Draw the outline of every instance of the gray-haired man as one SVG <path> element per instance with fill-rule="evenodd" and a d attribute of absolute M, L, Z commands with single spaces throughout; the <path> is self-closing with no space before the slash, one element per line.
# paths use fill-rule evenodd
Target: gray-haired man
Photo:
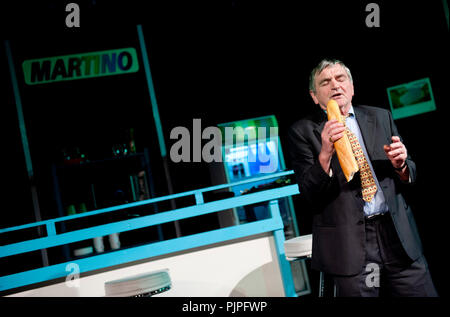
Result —
<path fill-rule="evenodd" d="M 383 293 L 392 296 L 437 296 L 423 253 L 419 236 L 411 210 L 402 194 L 416 179 L 416 167 L 405 147 L 389 112 L 380 108 L 352 105 L 354 90 L 353 81 L 350 71 L 340 60 L 322 60 L 310 75 L 310 94 L 315 104 L 319 105 L 316 113 L 293 124 L 289 132 L 291 162 L 295 171 L 301 193 L 310 204 L 313 215 L 313 238 L 312 267 L 333 276 L 338 296 L 378 296 Z M 350 132 L 357 138 L 376 186 L 376 192 L 370 201 L 362 200 L 360 172 L 349 182 L 345 179 L 332 144 Z M 329 99 L 335 100 L 346 119 L 345 125 L 335 121 L 327 121 L 325 110 Z"/>

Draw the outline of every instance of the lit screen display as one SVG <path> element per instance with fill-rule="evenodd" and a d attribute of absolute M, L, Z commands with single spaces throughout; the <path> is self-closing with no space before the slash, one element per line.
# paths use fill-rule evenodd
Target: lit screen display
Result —
<path fill-rule="evenodd" d="M 271 140 L 267 142 L 254 143 L 247 145 L 242 145 L 225 148 L 225 163 L 230 180 L 234 180 L 257 175 L 264 173 L 263 167 L 267 167 L 271 164 L 276 164 L 276 169 L 279 170 L 277 142 Z"/>

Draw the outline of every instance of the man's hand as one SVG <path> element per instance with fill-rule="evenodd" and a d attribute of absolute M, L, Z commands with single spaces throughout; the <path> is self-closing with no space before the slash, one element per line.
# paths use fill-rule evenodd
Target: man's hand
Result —
<path fill-rule="evenodd" d="M 407 157 L 407 152 L 406 148 L 398 136 L 392 136 L 392 141 L 394 142 L 389 145 L 384 145 L 384 150 L 387 156 L 391 162 L 394 168 L 399 168 L 404 165 L 405 162 Z"/>
<path fill-rule="evenodd" d="M 331 158 L 335 151 L 334 142 L 342 138 L 345 132 L 345 126 L 341 123 L 336 120 L 331 120 L 326 122 L 323 130 L 321 134 L 322 143 L 322 147 L 319 156 L 319 161 L 324 171 L 329 174 L 330 170 L 330 166 Z"/>
<path fill-rule="evenodd" d="M 405 167 L 401 170 L 397 170 L 397 172 L 400 176 L 403 181 L 409 179 L 409 170 L 405 164 L 407 157 L 407 151 L 405 146 L 400 140 L 399 136 L 392 136 L 392 143 L 389 145 L 384 145 L 384 150 L 387 156 L 394 168 L 399 168 L 403 166 Z"/>

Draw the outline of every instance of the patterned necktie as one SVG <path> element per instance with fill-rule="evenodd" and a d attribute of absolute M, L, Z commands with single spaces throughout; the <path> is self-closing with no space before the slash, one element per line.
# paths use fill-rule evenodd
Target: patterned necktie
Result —
<path fill-rule="evenodd" d="M 377 187 L 371 171 L 367 161 L 365 157 L 360 144 L 356 136 L 347 127 L 346 132 L 352 147 L 353 152 L 355 156 L 360 172 L 360 177 L 361 181 L 363 201 L 370 202 L 373 198 L 377 190 Z"/>

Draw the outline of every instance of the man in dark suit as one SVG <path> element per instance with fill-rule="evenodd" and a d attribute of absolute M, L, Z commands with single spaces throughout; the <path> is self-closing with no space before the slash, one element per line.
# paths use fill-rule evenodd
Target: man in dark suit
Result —
<path fill-rule="evenodd" d="M 377 296 L 385 294 L 392 296 L 437 296 L 423 253 L 419 236 L 411 210 L 402 193 L 416 181 L 416 167 L 400 137 L 389 111 L 380 108 L 352 105 L 354 87 L 350 70 L 339 60 L 323 60 L 312 72 L 310 78 L 310 94 L 314 102 L 320 106 L 315 114 L 293 124 L 289 131 L 290 155 L 301 193 L 307 200 L 313 213 L 313 234 L 312 267 L 333 277 L 338 296 Z M 366 164 L 374 193 L 370 196 L 362 194 L 361 178 L 367 179 L 359 171 L 352 180 L 347 182 L 335 152 L 334 143 L 348 133 L 356 136 Z M 327 122 L 326 105 L 331 98 L 338 103 L 342 115 L 346 117 L 345 125 L 334 120 Z"/>

